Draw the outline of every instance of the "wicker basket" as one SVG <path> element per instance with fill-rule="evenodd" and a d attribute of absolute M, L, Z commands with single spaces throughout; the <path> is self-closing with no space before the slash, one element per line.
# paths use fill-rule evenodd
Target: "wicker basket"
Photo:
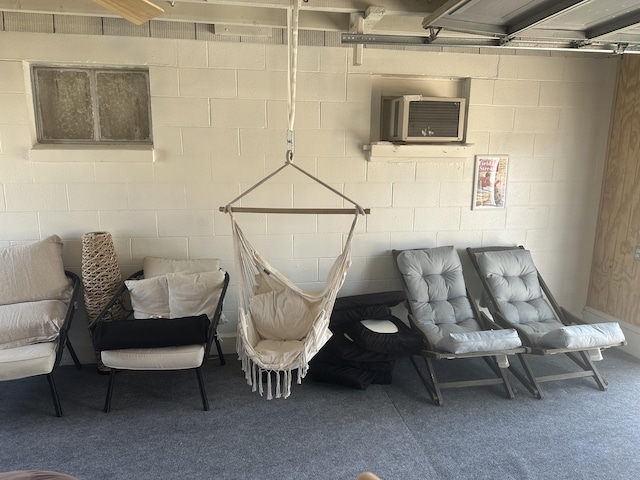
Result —
<path fill-rule="evenodd" d="M 87 320 L 90 324 L 97 317 L 104 307 L 111 299 L 122 283 L 122 278 L 117 259 L 111 234 L 107 232 L 90 232 L 82 235 L 82 279 Z M 98 373 L 105 374 L 111 370 L 102 364 L 99 352 L 95 352 Z"/>
<path fill-rule="evenodd" d="M 107 232 L 92 232 L 82 235 L 82 278 L 84 290 L 84 298 L 88 321 L 92 322 L 111 299 L 122 283 L 122 278 L 117 259 L 111 234 Z"/>

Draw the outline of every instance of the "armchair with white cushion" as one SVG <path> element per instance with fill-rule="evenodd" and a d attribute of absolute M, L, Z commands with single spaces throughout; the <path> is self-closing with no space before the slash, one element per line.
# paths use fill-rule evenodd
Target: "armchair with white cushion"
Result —
<path fill-rule="evenodd" d="M 62 416 L 62 410 L 53 374 L 61 361 L 64 348 L 68 349 L 76 366 L 82 367 L 69 340 L 68 333 L 77 305 L 80 283 L 78 276 L 64 269 L 62 256 L 63 242 L 56 234 L 36 242 L 11 246 L 0 249 L 0 382 L 43 375 L 47 378 L 57 417 Z"/>
<path fill-rule="evenodd" d="M 110 412 L 116 372 L 126 370 L 195 370 L 204 410 L 209 409 L 201 368 L 209 356 L 211 347 L 215 342 L 221 365 L 225 363 L 217 332 L 218 325 L 224 318 L 222 312 L 223 302 L 230 276 L 221 267 L 218 259 L 185 260 L 172 260 L 155 257 L 145 257 L 142 270 L 135 273 L 127 279 L 89 327 L 95 348 L 100 354 L 102 362 L 111 370 L 104 411 Z"/>

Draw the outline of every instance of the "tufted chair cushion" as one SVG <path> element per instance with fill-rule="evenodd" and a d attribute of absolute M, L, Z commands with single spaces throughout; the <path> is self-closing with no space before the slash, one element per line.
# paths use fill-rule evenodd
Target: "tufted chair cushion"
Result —
<path fill-rule="evenodd" d="M 485 277 L 495 294 L 500 308 L 508 321 L 519 326 L 534 339 L 563 326 L 561 322 L 557 319 L 551 307 L 543 295 L 536 268 L 529 251 L 521 249 L 500 251 L 491 251 L 480 253 L 477 259 Z M 494 306 L 489 305 L 490 310 L 494 310 Z"/>
<path fill-rule="evenodd" d="M 407 250 L 400 253 L 397 258 L 398 269 L 404 278 L 415 315 L 415 323 L 433 345 L 446 341 L 450 334 L 460 334 L 477 331 L 481 329 L 474 316 L 466 291 L 462 268 L 459 257 L 453 246 L 445 246 L 422 250 Z"/>

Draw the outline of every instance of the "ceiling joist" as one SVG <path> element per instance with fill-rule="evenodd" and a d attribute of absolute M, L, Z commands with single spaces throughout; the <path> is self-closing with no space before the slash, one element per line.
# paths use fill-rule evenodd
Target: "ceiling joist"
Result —
<path fill-rule="evenodd" d="M 586 51 L 639 52 L 640 46 L 640 0 L 532 0 L 513 2 L 493 0 L 300 0 L 300 30 L 341 32 L 344 44 L 362 45 L 366 44 L 425 45 L 505 46 L 510 48 L 579 49 Z M 148 20 L 213 25 L 216 32 L 237 35 L 247 31 L 269 34 L 271 29 L 287 27 L 287 10 L 293 5 L 290 0 L 0 0 L 0 12 L 8 12 L 107 17 L 121 16 L 137 23 Z M 137 17 L 128 16 L 133 5 L 150 10 Z M 104 8 L 116 5 L 115 13 Z"/>

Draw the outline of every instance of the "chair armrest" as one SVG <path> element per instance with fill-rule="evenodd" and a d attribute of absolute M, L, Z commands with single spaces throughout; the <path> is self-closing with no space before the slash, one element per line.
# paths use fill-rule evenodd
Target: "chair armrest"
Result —
<path fill-rule="evenodd" d="M 58 337 L 58 344 L 54 366 L 57 366 L 62 358 L 63 351 L 68 339 L 68 333 L 71 327 L 72 321 L 78 305 L 78 297 L 80 293 L 80 288 L 81 282 L 79 277 L 75 273 L 65 270 L 64 273 L 71 282 L 72 287 L 72 291 L 67 308 L 66 314 L 60 329 Z"/>
<path fill-rule="evenodd" d="M 212 318 L 209 326 L 207 342 L 205 352 L 205 361 L 209 356 L 213 340 L 217 337 L 217 329 L 221 318 L 224 300 L 230 279 L 229 275 L 225 270 L 225 276 L 223 286 L 213 318 Z"/>
<path fill-rule="evenodd" d="M 90 333 L 94 331 L 97 324 L 102 321 L 120 320 L 129 318 L 133 315 L 133 311 L 125 302 L 125 295 L 129 292 L 126 286 L 123 282 L 111 299 L 103 308 L 93 321 L 88 326 Z M 137 279 L 143 275 L 143 271 L 139 270 L 130 276 L 128 279 Z"/>

